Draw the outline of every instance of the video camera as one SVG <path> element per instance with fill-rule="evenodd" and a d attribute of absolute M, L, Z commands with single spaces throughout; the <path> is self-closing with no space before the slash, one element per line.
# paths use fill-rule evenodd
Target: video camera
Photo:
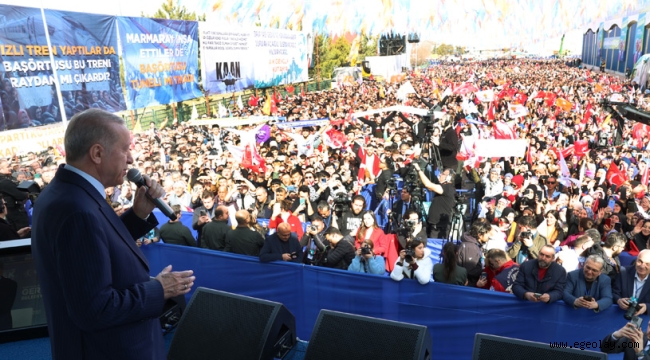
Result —
<path fill-rule="evenodd" d="M 345 193 L 337 193 L 334 199 L 334 212 L 338 214 L 341 214 L 345 209 L 349 209 L 351 206 L 351 200 L 347 194 Z"/>
<path fill-rule="evenodd" d="M 413 262 L 415 254 L 414 251 L 414 249 L 410 247 L 406 247 L 408 248 L 405 248 L 405 260 L 408 264 L 409 263 Z"/>

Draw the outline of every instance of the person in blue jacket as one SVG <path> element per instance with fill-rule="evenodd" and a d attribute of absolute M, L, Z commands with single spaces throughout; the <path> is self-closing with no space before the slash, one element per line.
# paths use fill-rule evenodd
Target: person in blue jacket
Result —
<path fill-rule="evenodd" d="M 381 275 L 385 273 L 385 260 L 382 256 L 373 254 L 374 245 L 371 239 L 366 239 L 356 251 L 356 255 L 348 268 L 348 271 Z"/>
<path fill-rule="evenodd" d="M 613 301 L 611 281 L 608 275 L 602 273 L 604 262 L 603 258 L 597 255 L 590 255 L 586 260 L 582 269 L 579 269 L 569 272 L 567 276 L 567 282 L 564 289 L 564 295 L 563 299 L 566 304 L 572 306 L 576 309 L 581 308 L 591 309 L 595 312 L 599 312 L 608 308 L 612 305 Z"/>

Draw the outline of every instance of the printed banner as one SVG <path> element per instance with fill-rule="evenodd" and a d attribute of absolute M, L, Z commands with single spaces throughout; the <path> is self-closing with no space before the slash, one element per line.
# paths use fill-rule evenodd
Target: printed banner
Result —
<path fill-rule="evenodd" d="M 610 50 L 618 49 L 620 41 L 620 38 L 616 37 L 609 37 L 604 39 L 603 44 L 603 50 L 609 49 Z"/>
<path fill-rule="evenodd" d="M 53 52 L 65 114 L 68 119 L 77 113 L 89 108 L 98 108 L 111 112 L 118 112 L 126 109 L 120 81 L 120 74 L 117 39 L 116 18 L 112 16 L 60 11 L 45 9 L 46 24 L 50 30 L 50 44 L 57 52 Z"/>
<path fill-rule="evenodd" d="M 308 33 L 274 29 L 240 29 L 205 23 L 201 22 L 200 26 L 202 67 L 201 67 L 204 89 L 209 94 L 229 93 L 252 88 L 263 88 L 307 81 L 308 52 L 309 42 Z"/>
<path fill-rule="evenodd" d="M 642 55 L 643 42 L 645 30 L 646 14 L 643 14 L 639 14 L 638 16 L 636 30 L 634 40 L 635 38 L 634 53 L 634 65 Z"/>
<path fill-rule="evenodd" d="M 203 96 L 198 86 L 198 23 L 191 21 L 126 17 L 118 17 L 119 31 L 125 69 L 126 104 L 128 109 L 135 109 L 187 100 Z"/>
<path fill-rule="evenodd" d="M 257 116 L 253 116 L 249 117 L 237 117 L 222 119 L 202 119 L 192 120 L 185 123 L 186 125 L 193 126 L 209 126 L 217 124 L 222 128 L 227 127 L 231 127 L 251 125 L 258 124 L 266 122 L 273 120 L 285 120 L 285 117 Z"/>
<path fill-rule="evenodd" d="M 34 128 L 19 129 L 0 133 L 0 157 L 10 157 L 19 154 L 24 154 L 30 151 L 38 152 L 46 149 L 50 146 L 63 145 L 63 140 L 65 132 L 65 127 L 63 123 L 56 123 L 50 125 Z"/>
<path fill-rule="evenodd" d="M 7 130 L 24 128 L 43 125 L 61 121 L 62 119 L 56 95 L 56 80 L 54 76 L 50 59 L 50 49 L 47 42 L 41 9 L 6 5 L 0 5 L 0 57 L 2 61 L 4 75 L 0 98 L 2 105 L 2 116 L 0 120 L 0 130 Z M 54 28 L 48 27 L 49 34 L 53 34 Z M 58 52 L 56 48 L 51 52 Z"/>
<path fill-rule="evenodd" d="M 526 140 L 493 139 L 477 139 L 475 150 L 476 155 L 489 158 L 490 157 L 524 157 L 527 146 Z"/>
<path fill-rule="evenodd" d="M 600 26 L 599 27 L 597 37 L 598 45 L 597 50 L 597 54 L 600 59 L 604 59 L 605 57 L 605 51 L 603 46 L 604 40 L 605 31 L 604 28 L 604 22 L 601 22 Z"/>
<path fill-rule="evenodd" d="M 625 56 L 626 48 L 627 37 L 628 27 L 628 18 L 624 17 L 622 21 L 622 25 L 619 44 L 618 48 L 619 50 L 619 54 L 618 58 L 619 62 L 624 60 Z"/>
<path fill-rule="evenodd" d="M 329 118 L 322 118 L 320 119 L 306 120 L 287 122 L 278 123 L 277 126 L 279 128 L 297 128 L 313 126 L 319 126 L 328 125 L 330 122 Z"/>

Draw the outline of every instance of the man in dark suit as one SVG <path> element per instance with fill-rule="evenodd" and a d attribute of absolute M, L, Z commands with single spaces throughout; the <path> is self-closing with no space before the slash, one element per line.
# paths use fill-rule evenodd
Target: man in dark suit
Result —
<path fill-rule="evenodd" d="M 211 221 L 214 216 L 215 209 L 216 207 L 214 201 L 214 193 L 206 189 L 201 195 L 203 206 L 198 207 L 193 211 L 192 228 L 197 231 L 197 246 L 202 247 L 202 231 L 204 226 Z"/>
<path fill-rule="evenodd" d="M 401 227 L 404 217 L 409 211 L 416 210 L 414 205 L 412 202 L 411 195 L 407 187 L 401 189 L 400 199 L 394 202 L 391 211 L 391 215 L 394 222 L 397 227 Z"/>
<path fill-rule="evenodd" d="M 604 353 L 624 353 L 623 360 L 650 360 L 650 354 L 647 352 L 650 351 L 650 347 L 648 344 L 648 335 L 650 332 L 650 326 L 649 324 L 645 335 L 642 330 L 632 323 L 628 323 L 620 329 L 606 336 L 600 343 L 600 350 Z"/>
<path fill-rule="evenodd" d="M 226 244 L 224 251 L 239 254 L 253 256 L 259 256 L 261 248 L 264 244 L 264 239 L 261 234 L 249 227 L 250 219 L 250 213 L 246 210 L 240 210 L 235 213 L 235 218 L 238 224 L 237 229 L 229 231 L 225 238 Z"/>
<path fill-rule="evenodd" d="M 281 261 L 288 261 L 298 263 L 302 262 L 303 254 L 301 245 L 296 235 L 291 232 L 291 226 L 287 223 L 280 223 L 277 228 L 277 232 L 267 237 L 260 252 L 260 262 Z"/>
<path fill-rule="evenodd" d="M 375 179 L 375 199 L 380 202 L 382 198 L 386 198 L 390 195 L 388 187 L 388 181 L 393 178 L 393 170 L 389 168 L 385 157 L 381 159 L 379 165 L 380 171 L 379 175 Z"/>
<path fill-rule="evenodd" d="M 175 220 L 170 220 L 160 228 L 160 238 L 167 244 L 171 244 L 187 246 L 196 247 L 196 241 L 192 235 L 190 229 L 181 223 L 181 205 L 172 205 L 171 208 L 178 218 Z"/>
<path fill-rule="evenodd" d="M 105 199 L 105 188 L 120 185 L 133 159 L 130 152 L 130 134 L 121 117 L 95 108 L 76 114 L 69 122 L 64 137 L 66 164 L 60 166 L 53 180 L 41 194 L 34 210 L 32 234 L 32 249 L 45 307 L 53 359 L 167 359 L 159 320 L 165 301 L 172 297 L 189 293 L 195 279 L 191 271 L 171 272 L 171 265 L 151 279 L 148 262 L 134 241 L 149 231 L 158 223 L 150 214 L 156 205 L 146 197 L 158 198 L 163 195 L 162 187 L 146 176 L 142 178 L 148 186 L 137 189 L 132 207 L 119 218 Z"/>
<path fill-rule="evenodd" d="M 636 298 L 640 309 L 634 314 L 638 316 L 643 314 L 647 314 L 650 303 L 650 286 L 645 286 L 646 281 L 650 272 L 650 249 L 645 249 L 640 252 L 634 265 L 622 267 L 612 288 L 613 296 L 613 301 L 618 304 L 621 309 L 625 311 L 629 308 L 630 301 L 632 297 Z"/>
<path fill-rule="evenodd" d="M 228 218 L 229 214 L 226 206 L 221 205 L 216 207 L 212 221 L 208 223 L 203 227 L 201 247 L 204 248 L 222 251 L 225 249 L 226 244 L 225 239 L 228 232 L 233 229 L 228 224 Z"/>
<path fill-rule="evenodd" d="M 4 264 L 0 261 L 0 331 L 5 330 L 9 330 L 13 328 L 11 311 L 17 294 L 17 283 L 13 280 L 3 276 L 4 268 Z"/>

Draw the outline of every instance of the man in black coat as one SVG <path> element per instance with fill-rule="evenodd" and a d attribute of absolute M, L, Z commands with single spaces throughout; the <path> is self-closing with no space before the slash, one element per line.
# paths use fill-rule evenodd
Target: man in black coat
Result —
<path fill-rule="evenodd" d="M 212 221 L 206 224 L 203 228 L 201 242 L 201 247 L 204 248 L 223 251 L 226 246 L 226 236 L 228 232 L 232 230 L 228 223 L 228 208 L 222 205 L 216 207 Z"/>
<path fill-rule="evenodd" d="M 555 253 L 554 246 L 546 245 L 541 248 L 537 259 L 529 260 L 520 265 L 520 269 L 512 288 L 514 295 L 518 298 L 534 302 L 542 302 L 549 303 L 554 302 L 563 298 L 566 281 L 566 272 L 564 268 L 554 261 Z"/>
<path fill-rule="evenodd" d="M 17 283 L 11 279 L 3 277 L 4 265 L 0 261 L 0 331 L 12 329 L 12 317 L 11 312 L 17 293 Z"/>
<path fill-rule="evenodd" d="M 303 256 L 302 248 L 298 239 L 295 234 L 292 234 L 290 225 L 287 223 L 280 223 L 277 228 L 277 232 L 267 237 L 260 252 L 260 262 L 285 261 L 297 263 L 301 263 Z"/>
<path fill-rule="evenodd" d="M 321 265 L 327 267 L 347 270 L 352 261 L 355 256 L 355 248 L 353 244 L 354 241 L 352 237 L 348 236 L 344 237 L 339 229 L 332 227 L 330 227 L 325 234 L 326 239 L 329 244 L 324 249 Z"/>
<path fill-rule="evenodd" d="M 180 205 L 172 205 L 171 207 L 174 213 L 177 217 L 176 220 L 170 220 L 160 228 L 160 238 L 167 244 L 172 244 L 196 247 L 196 241 L 193 237 L 190 229 L 181 223 L 181 209 Z"/>
<path fill-rule="evenodd" d="M 10 167 L 10 163 L 4 159 L 0 159 L 0 197 L 3 197 L 5 201 L 7 210 L 7 217 L 13 225 L 16 230 L 29 227 L 29 219 L 24 207 L 24 204 L 28 197 L 28 193 L 18 189 L 18 185 L 12 180 L 12 171 Z"/>
<path fill-rule="evenodd" d="M 240 210 L 235 213 L 235 218 L 238 223 L 237 228 L 228 232 L 225 239 L 226 241 L 226 245 L 224 251 L 239 254 L 253 256 L 259 256 L 261 248 L 264 244 L 264 239 L 260 233 L 254 230 L 249 227 L 250 219 L 250 213 L 246 210 Z"/>

